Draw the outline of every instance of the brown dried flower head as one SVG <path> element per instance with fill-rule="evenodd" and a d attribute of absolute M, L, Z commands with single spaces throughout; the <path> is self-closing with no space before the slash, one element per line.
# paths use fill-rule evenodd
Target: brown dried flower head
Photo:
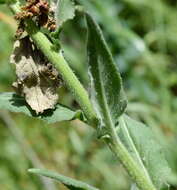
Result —
<path fill-rule="evenodd" d="M 49 4 L 46 0 L 27 0 L 26 5 L 21 8 L 22 11 L 19 13 L 15 15 L 15 19 L 19 21 L 19 27 L 18 27 L 16 36 L 22 35 L 20 34 L 22 33 L 18 31 L 24 31 L 24 21 L 27 19 L 34 19 L 36 23 L 39 27 L 44 27 L 49 29 L 49 31 L 54 31 L 56 28 L 56 24 L 55 20 L 52 15 L 53 15 L 50 9 Z"/>

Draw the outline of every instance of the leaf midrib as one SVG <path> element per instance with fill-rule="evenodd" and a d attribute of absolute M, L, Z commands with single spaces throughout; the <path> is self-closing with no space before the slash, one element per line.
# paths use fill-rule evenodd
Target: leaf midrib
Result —
<path fill-rule="evenodd" d="M 102 78 L 101 72 L 100 71 L 101 69 L 99 67 L 100 67 L 100 63 L 98 59 L 98 71 L 98 72 L 100 87 L 102 99 L 102 101 L 104 109 L 101 110 L 103 110 L 103 114 L 105 119 L 104 123 L 107 125 L 105 126 L 112 125 L 108 127 L 109 130 L 109 127 L 114 127 L 113 121 L 112 120 L 111 115 L 108 104 L 106 98 L 105 93 L 106 95 L 104 85 L 102 81 L 103 81 Z"/>

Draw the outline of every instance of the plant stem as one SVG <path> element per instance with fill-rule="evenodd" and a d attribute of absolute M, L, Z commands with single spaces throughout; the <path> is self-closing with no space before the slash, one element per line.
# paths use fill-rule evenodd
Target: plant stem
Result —
<path fill-rule="evenodd" d="M 90 102 L 88 94 L 76 76 L 68 65 L 63 56 L 61 50 L 59 54 L 59 52 L 55 50 L 54 46 L 49 40 L 39 29 L 32 20 L 27 20 L 26 25 L 27 23 L 26 30 L 27 32 L 30 36 L 39 49 L 40 49 L 50 62 L 54 65 L 61 75 L 66 85 L 71 92 L 83 111 L 89 122 L 90 125 L 91 123 L 93 127 L 96 127 L 97 121 L 96 115 L 93 108 L 91 103 Z M 10 5 L 10 6 L 14 13 L 18 13 L 20 9 L 19 5 L 13 4 L 14 5 Z"/>
<path fill-rule="evenodd" d="M 81 107 L 89 121 L 92 126 L 96 126 L 95 125 L 96 118 L 87 93 L 76 77 L 72 70 L 71 70 L 63 57 L 61 53 L 56 52 L 53 50 L 53 46 L 43 33 L 39 32 L 38 30 L 32 22 L 30 22 L 26 30 L 36 44 L 52 64 L 56 65 L 55 66 L 59 71 L 62 75 L 63 79 L 70 90 Z M 115 133 L 115 128 L 110 122 L 109 125 L 111 129 L 111 135 L 112 142 L 110 146 L 112 150 L 120 160 L 131 176 L 142 190 L 155 190 L 155 189 L 150 181 L 149 181 L 135 162 L 130 155 Z"/>
<path fill-rule="evenodd" d="M 112 151 L 121 162 L 128 172 L 129 174 L 136 183 L 140 189 L 145 190 L 156 190 L 156 189 L 149 178 L 146 176 L 142 170 L 133 159 L 125 147 L 122 143 L 117 134 L 116 129 L 113 124 L 111 120 L 110 120 L 106 123 L 109 123 L 110 135 L 111 143 L 107 143 Z"/>
<path fill-rule="evenodd" d="M 86 116 L 92 126 L 96 127 L 97 123 L 97 118 L 89 98 L 88 94 L 84 88 L 66 62 L 62 54 L 55 51 L 53 45 L 43 33 L 39 31 L 34 22 L 29 20 L 27 24 L 26 30 L 37 46 L 43 53 L 51 63 L 55 65 L 62 77 L 68 88 L 72 93 L 74 97 L 79 104 Z M 117 135 L 116 130 L 110 118 L 109 113 L 105 113 L 106 118 L 108 123 L 106 123 L 110 130 L 110 136 L 111 136 L 110 140 L 106 142 L 111 149 L 119 159 L 135 182 L 136 182 L 139 188 L 143 190 L 156 190 L 152 183 L 141 170 L 137 163 L 133 159 L 125 147 L 120 140 Z M 13 5 L 11 7 L 15 13 L 19 12 L 18 6 Z"/>
<path fill-rule="evenodd" d="M 130 154 L 126 148 L 122 143 L 118 135 L 114 124 L 111 118 L 111 114 L 109 110 L 104 91 L 103 85 L 101 82 L 101 87 L 102 95 L 101 100 L 102 98 L 103 115 L 106 127 L 107 127 L 108 131 L 110 137 L 106 138 L 102 137 L 106 140 L 105 141 L 112 151 L 121 162 L 126 169 L 129 174 L 132 178 L 137 184 L 140 189 L 145 190 L 156 190 L 156 189 L 152 183 L 150 178 L 149 177 L 144 171 L 142 166 L 137 164 Z M 121 116 L 119 119 L 120 123 L 123 119 Z"/>
<path fill-rule="evenodd" d="M 60 53 L 55 51 L 54 48 L 53 44 L 49 41 L 43 33 L 38 30 L 38 29 L 32 21 L 28 21 L 27 25 L 26 30 L 35 43 L 38 47 L 52 64 L 54 64 L 56 68 L 62 76 L 62 77 L 68 88 L 72 93 L 74 97 L 79 104 L 86 116 L 90 123 L 94 124 L 96 121 L 96 115 L 94 111 L 90 102 L 88 94 L 71 69 L 68 65 L 63 56 L 61 51 Z"/>

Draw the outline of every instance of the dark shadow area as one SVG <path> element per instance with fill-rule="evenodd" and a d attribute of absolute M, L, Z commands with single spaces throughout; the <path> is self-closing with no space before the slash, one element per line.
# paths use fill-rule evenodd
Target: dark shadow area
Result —
<path fill-rule="evenodd" d="M 12 98 L 9 100 L 13 106 L 20 107 L 24 107 L 24 106 L 29 110 L 32 117 L 37 117 L 38 116 L 35 112 L 35 111 L 31 109 L 29 105 L 28 105 L 23 97 L 17 94 L 13 94 Z"/>

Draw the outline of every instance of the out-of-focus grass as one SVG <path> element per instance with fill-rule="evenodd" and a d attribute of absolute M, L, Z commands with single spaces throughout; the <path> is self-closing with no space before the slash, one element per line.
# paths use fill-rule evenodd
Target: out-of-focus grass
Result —
<path fill-rule="evenodd" d="M 122 75 L 126 93 L 129 100 L 129 104 L 127 112 L 135 118 L 139 119 L 148 124 L 157 136 L 167 152 L 167 158 L 175 174 L 177 175 L 177 153 L 176 149 L 177 137 L 177 53 L 177 5 L 176 1 L 168 0 L 158 0 L 154 1 L 142 0 L 109 0 L 105 1 L 101 0 L 78 0 L 77 3 L 82 3 L 88 11 L 92 13 L 101 26 L 112 52 L 116 63 L 119 67 Z M 109 189 L 114 190 L 118 189 L 123 190 L 130 189 L 131 182 L 123 168 L 116 162 L 108 149 L 96 139 L 96 134 L 89 128 L 78 121 L 63 123 L 58 123 L 50 126 L 40 121 L 25 116 L 20 114 L 11 114 L 0 112 L 0 142 L 1 146 L 0 161 L 0 189 L 7 190 L 15 189 L 19 190 L 23 189 L 27 190 L 52 189 L 45 186 L 43 180 L 40 179 L 27 173 L 27 169 L 34 166 L 45 167 L 60 172 L 65 175 L 85 181 L 99 187 L 103 190 Z M 76 74 L 89 90 L 88 83 L 85 46 L 86 36 L 86 28 L 81 15 L 77 15 L 75 20 L 66 24 L 62 37 L 62 43 L 64 44 L 65 56 L 70 63 Z M 7 7 L 0 5 L 0 91 L 12 91 L 11 84 L 15 77 L 14 71 L 9 63 L 9 57 L 12 50 L 14 30 L 15 24 Z M 59 90 L 60 94 L 60 102 L 75 107 L 77 106 L 66 89 L 63 87 Z M 55 189 L 66 189 L 62 186 L 57 184 Z M 32 159 L 30 156 L 32 151 Z"/>
<path fill-rule="evenodd" d="M 1 65 L 0 74 L 0 91 L 10 89 L 10 83 L 12 82 L 13 74 L 12 69 L 9 64 L 9 57 L 11 52 L 12 46 L 13 35 L 15 30 L 15 23 L 11 16 L 10 15 L 10 11 L 4 6 L 0 6 L 0 46 L 0 67 Z"/>

